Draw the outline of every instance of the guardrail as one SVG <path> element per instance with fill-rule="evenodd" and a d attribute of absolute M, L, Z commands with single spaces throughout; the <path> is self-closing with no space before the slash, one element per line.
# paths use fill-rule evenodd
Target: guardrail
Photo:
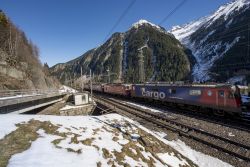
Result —
<path fill-rule="evenodd" d="M 34 89 L 32 90 L 0 90 L 0 100 L 8 99 L 13 98 L 18 98 L 32 96 L 42 95 L 47 94 L 51 94 L 60 93 L 59 90 L 51 89 L 44 90 L 42 89 Z"/>
<path fill-rule="evenodd" d="M 62 92 L 59 90 L 51 89 L 43 90 L 39 89 L 35 89 L 33 90 L 1 90 L 0 93 L 0 108 L 7 106 L 24 104 L 25 103 L 33 101 L 35 101 L 43 99 L 51 99 L 55 97 L 55 98 L 61 95 L 67 94 L 66 92 Z"/>

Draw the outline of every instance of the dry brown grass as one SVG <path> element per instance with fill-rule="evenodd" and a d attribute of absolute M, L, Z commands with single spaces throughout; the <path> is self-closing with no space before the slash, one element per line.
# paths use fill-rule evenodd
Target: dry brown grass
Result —
<path fill-rule="evenodd" d="M 39 121 L 35 120 L 31 120 L 27 123 L 19 124 L 17 124 L 18 128 L 14 131 L 7 135 L 2 139 L 0 141 L 0 167 L 4 167 L 7 166 L 8 162 L 12 155 L 23 152 L 24 151 L 28 149 L 31 145 L 32 141 L 35 141 L 39 136 L 39 135 L 36 130 L 43 129 L 46 133 L 51 134 L 55 133 L 58 128 L 59 127 L 55 126 L 49 122 L 48 121 L 44 122 Z"/>
<path fill-rule="evenodd" d="M 110 154 L 110 153 L 106 148 L 102 148 L 103 156 L 105 159 L 112 158 L 113 158 L 112 154 Z"/>
<path fill-rule="evenodd" d="M 96 139 L 94 138 L 88 138 L 86 139 L 82 141 L 81 140 L 82 144 L 89 146 L 91 146 L 92 142 Z"/>

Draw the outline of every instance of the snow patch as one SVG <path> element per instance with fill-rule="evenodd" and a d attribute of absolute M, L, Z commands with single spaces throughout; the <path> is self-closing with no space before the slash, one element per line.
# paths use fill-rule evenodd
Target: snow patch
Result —
<path fill-rule="evenodd" d="M 222 6 L 216 11 L 212 14 L 182 26 L 174 26 L 169 32 L 173 34 L 183 44 L 193 51 L 192 52 L 196 59 L 197 64 L 195 64 L 194 68 L 192 73 L 195 81 L 206 81 L 210 79 L 209 74 L 209 69 L 213 66 L 214 62 L 224 55 L 231 47 L 237 43 L 240 37 L 235 38 L 235 40 L 231 42 L 225 43 L 220 42 L 222 41 L 214 42 L 209 42 L 206 44 L 204 43 L 208 41 L 209 36 L 211 36 L 215 31 L 210 32 L 204 37 L 198 41 L 191 41 L 190 39 L 191 35 L 201 28 L 205 29 L 212 25 L 216 20 L 223 18 L 225 21 L 228 20 L 225 26 L 227 28 L 231 25 L 234 20 L 229 18 L 233 14 L 237 14 L 243 12 L 249 8 L 250 4 L 250 0 L 235 0 Z M 218 51 L 223 49 L 224 51 L 221 53 Z"/>
<path fill-rule="evenodd" d="M 51 135 L 46 134 L 43 130 L 39 130 L 38 132 L 41 137 L 32 143 L 31 148 L 21 153 L 13 155 L 10 160 L 8 166 L 11 167 L 18 167 L 22 166 L 29 167 L 34 167 L 34 166 L 38 167 L 51 166 L 70 167 L 74 166 L 75 167 L 80 167 L 84 164 L 86 166 L 96 166 L 96 162 L 98 162 L 100 157 L 97 151 L 93 149 L 91 150 L 89 149 L 79 155 L 74 153 L 70 153 L 63 149 L 59 149 L 54 146 L 51 142 L 59 137 Z"/>
<path fill-rule="evenodd" d="M 173 34 L 175 37 L 176 38 L 182 42 L 183 44 L 187 45 L 189 43 L 189 39 L 190 35 L 191 35 L 203 25 L 207 22 L 208 18 L 209 17 L 204 17 L 200 19 L 199 19 L 196 21 L 194 21 L 185 25 L 181 27 L 182 26 L 174 26 L 169 32 Z"/>
<path fill-rule="evenodd" d="M 146 20 L 142 19 L 137 22 L 131 25 L 133 26 L 129 29 L 131 30 L 133 28 L 137 29 L 141 26 L 145 25 L 149 25 L 154 28 L 160 32 L 167 34 L 169 33 L 165 30 L 165 29 L 161 27 Z"/>
<path fill-rule="evenodd" d="M 127 118 L 124 118 L 128 121 L 138 126 L 138 128 L 140 128 L 150 134 L 151 134 L 161 141 L 170 146 L 176 150 L 183 155 L 187 157 L 195 163 L 199 165 L 201 167 L 212 167 L 216 166 L 217 167 L 234 167 L 229 164 L 218 159 L 202 153 L 194 150 L 192 149 L 183 142 L 181 140 L 173 141 L 166 140 L 164 137 L 168 134 L 164 133 L 154 132 L 144 127 L 138 123 L 131 120 Z M 145 109 L 154 110 L 153 108 L 149 107 L 141 106 L 143 107 L 145 107 Z M 140 106 L 142 105 L 138 105 Z"/>
<path fill-rule="evenodd" d="M 219 7 L 219 8 L 214 14 L 209 17 L 209 22 L 208 26 L 210 25 L 218 19 L 222 17 L 223 17 L 225 21 L 233 12 L 237 12 L 238 11 L 243 7 L 250 4 L 250 1 L 248 0 L 236 0 Z M 243 12 L 242 9 L 241 12 Z"/>
<path fill-rule="evenodd" d="M 59 90 L 60 93 L 77 93 L 78 91 L 70 87 L 63 85 Z"/>
<path fill-rule="evenodd" d="M 220 160 L 216 158 L 212 157 L 211 157 L 200 152 L 196 151 L 192 149 L 183 142 L 181 140 L 173 141 L 169 141 L 164 139 L 164 141 L 167 145 L 168 144 L 178 151 L 182 154 L 185 153 L 186 156 L 195 163 L 199 165 L 201 167 L 232 167 L 231 165 Z M 162 137 L 166 135 L 164 133 Z"/>
<path fill-rule="evenodd" d="M 190 36 L 191 35 L 202 26 L 204 25 L 204 26 L 208 27 L 218 19 L 222 17 L 223 16 L 225 21 L 233 12 L 239 11 L 242 12 L 245 10 L 239 10 L 242 8 L 250 4 L 250 1 L 248 0 L 236 0 L 219 7 L 219 9 L 212 14 L 208 16 L 203 17 L 195 21 L 193 21 L 189 23 L 182 26 L 176 25 L 178 26 L 173 26 L 171 30 L 169 32 L 171 33 L 179 40 L 184 44 L 187 44 L 189 41 L 189 39 L 188 39 Z M 232 20 L 230 20 L 228 24 L 231 24 Z M 247 9 L 246 7 L 245 11 Z"/>
<path fill-rule="evenodd" d="M 67 105 L 60 109 L 60 111 L 62 111 L 72 109 L 83 108 L 81 107 L 85 107 L 88 105 L 80 105 L 74 106 L 76 105 L 72 106 L 74 105 Z"/>
<path fill-rule="evenodd" d="M 246 77 L 243 75 L 239 76 L 235 76 L 228 79 L 227 82 L 231 84 L 234 84 L 238 82 L 238 83 L 242 83 L 245 79 Z"/>
<path fill-rule="evenodd" d="M 153 27 L 158 28 L 156 29 L 160 29 L 162 28 L 146 20 L 142 19 L 132 25 L 132 27 L 137 28 L 138 28 L 143 25 L 148 24 L 152 26 Z"/>
<path fill-rule="evenodd" d="M 193 47 L 191 47 L 193 51 L 193 55 L 195 56 L 197 63 L 193 68 L 193 70 L 192 74 L 195 82 L 204 81 L 206 81 L 210 79 L 209 73 L 210 75 L 209 69 L 213 66 L 215 61 L 219 59 L 220 57 L 224 56 L 227 51 L 239 41 L 240 37 L 236 37 L 231 43 L 223 43 L 220 41 L 216 43 L 212 43 L 208 45 L 198 45 L 198 47 L 197 48 Z M 220 50 L 224 47 L 223 52 L 220 52 Z M 195 46 L 195 45 L 196 44 L 192 45 Z"/>
<path fill-rule="evenodd" d="M 169 165 L 173 167 L 185 166 L 189 164 L 185 161 L 181 160 L 174 155 L 174 153 L 169 154 L 167 153 L 159 153 L 161 154 L 157 154 L 162 161 Z"/>
<path fill-rule="evenodd" d="M 32 143 L 29 149 L 20 153 L 13 155 L 10 160 L 8 166 L 11 167 L 21 166 L 30 167 L 34 165 L 38 167 L 43 166 L 60 166 L 65 167 L 76 166 L 96 166 L 96 162 L 101 162 L 105 166 L 109 159 L 103 158 L 102 152 L 102 148 L 106 148 L 111 154 L 114 150 L 118 151 L 122 149 L 122 145 L 112 140 L 114 136 L 118 137 L 122 144 L 126 143 L 127 139 L 123 138 L 120 132 L 118 136 L 111 132 L 112 128 L 108 124 L 115 120 L 121 124 L 127 120 L 130 124 L 130 129 L 123 129 L 127 132 L 135 131 L 139 128 L 151 134 L 163 142 L 172 147 L 191 160 L 195 163 L 202 167 L 211 167 L 215 166 L 220 167 L 231 167 L 230 165 L 217 159 L 193 150 L 181 141 L 169 141 L 163 138 L 167 134 L 153 132 L 140 125 L 139 123 L 125 117 L 115 114 L 110 114 L 97 117 L 77 116 L 57 116 L 23 115 L 0 115 L 0 132 L 6 129 L 5 133 L 11 132 L 15 128 L 15 124 L 25 121 L 26 122 L 32 119 L 43 121 L 49 121 L 53 124 L 61 127 L 57 130 L 59 133 L 63 132 L 67 135 L 66 139 L 56 135 L 51 135 L 47 134 L 42 130 L 37 131 L 40 137 Z M 167 164 L 173 166 L 177 166 L 185 164 L 185 160 L 177 158 L 172 154 L 159 154 L 161 159 L 168 160 Z M 92 144 L 98 146 L 100 149 L 78 143 L 73 143 L 69 141 L 75 134 L 78 140 L 83 140 L 91 138 L 94 138 Z M 126 156 L 125 161 L 131 166 L 148 166 L 141 159 L 136 161 Z M 146 159 L 152 158 L 151 153 L 144 150 L 141 151 Z M 61 148 L 57 148 L 53 143 L 50 143 L 56 139 L 62 139 L 58 144 Z M 68 152 L 67 148 L 75 150 L 81 149 L 81 153 L 79 154 L 72 152 Z M 153 157 L 155 166 L 162 166 L 159 160 L 158 160 Z M 139 143 L 135 143 L 140 147 L 144 149 Z"/>

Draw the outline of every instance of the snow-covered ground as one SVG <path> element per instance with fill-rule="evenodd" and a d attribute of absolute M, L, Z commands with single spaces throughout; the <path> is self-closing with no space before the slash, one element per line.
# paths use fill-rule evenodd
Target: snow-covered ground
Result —
<path fill-rule="evenodd" d="M 228 79 L 227 82 L 231 84 L 240 83 L 242 83 L 245 79 L 246 77 L 242 75 L 240 76 L 235 76 Z"/>
<path fill-rule="evenodd" d="M 62 111 L 72 109 L 81 108 L 84 106 L 82 105 L 67 105 L 60 109 L 60 111 Z"/>
<path fill-rule="evenodd" d="M 24 167 L 55 166 L 75 166 L 97 166 L 98 161 L 103 166 L 111 166 L 110 161 L 112 161 L 116 166 L 120 166 L 117 161 L 114 160 L 118 153 L 124 151 L 125 148 L 129 149 L 131 154 L 138 155 L 136 151 L 141 150 L 141 156 L 145 157 L 144 161 L 140 158 L 136 159 L 125 154 L 123 162 L 128 164 L 131 166 L 149 166 L 145 161 L 148 160 L 154 161 L 154 166 L 176 166 L 188 164 L 186 157 L 195 163 L 203 167 L 226 166 L 230 166 L 230 165 L 217 159 L 195 151 L 190 148 L 180 141 L 168 141 L 163 138 L 166 134 L 151 131 L 145 128 L 138 123 L 130 119 L 116 114 L 112 114 L 95 117 L 83 116 L 49 116 L 27 115 L 11 115 L 0 115 L 0 139 L 4 139 L 4 136 L 14 131 L 18 128 L 15 124 L 19 123 L 28 124 L 28 121 L 32 119 L 42 121 L 49 121 L 54 125 L 59 127 L 56 134 L 47 134 L 44 129 L 40 129 L 36 132 L 40 135 L 35 141 L 33 141 L 30 148 L 20 153 L 13 155 L 9 161 L 8 167 L 26 166 Z M 139 129 L 144 131 L 144 132 L 152 135 L 160 141 L 170 146 L 179 152 L 177 155 L 175 151 L 156 153 L 154 156 L 152 152 L 146 151 L 141 143 L 133 139 L 132 142 L 128 137 L 124 137 L 124 134 L 130 134 L 132 138 L 138 137 Z M 67 137 L 57 136 L 61 133 Z M 128 143 L 137 147 L 136 149 L 129 145 Z M 75 136 L 77 142 L 72 142 Z M 91 141 L 87 144 L 83 144 L 85 141 Z M 51 142 L 59 140 L 56 144 Z M 105 159 L 104 151 L 107 153 Z M 116 130 L 118 126 L 120 130 Z M 180 157 L 181 153 L 184 157 Z M 158 159 L 155 157 L 157 155 Z"/>
<path fill-rule="evenodd" d="M 178 139 L 177 141 L 169 141 L 164 139 L 164 138 L 167 134 L 160 132 L 153 132 L 140 125 L 139 126 L 139 127 L 151 134 L 156 134 L 157 138 L 175 149 L 201 167 L 217 167 L 221 166 L 228 167 L 232 166 L 218 159 L 204 154 L 200 152 L 194 150 L 185 144 L 185 143 Z M 142 105 L 141 105 L 134 103 L 128 102 L 124 102 L 126 103 L 149 110 L 153 112 L 162 112 L 162 111 L 149 107 Z"/>
<path fill-rule="evenodd" d="M 136 103 L 128 102 L 126 102 L 126 103 L 136 107 L 139 107 L 143 109 L 147 109 L 153 112 L 161 112 L 161 111 L 151 108 L 149 108 L 145 106 L 140 104 L 140 105 Z"/>

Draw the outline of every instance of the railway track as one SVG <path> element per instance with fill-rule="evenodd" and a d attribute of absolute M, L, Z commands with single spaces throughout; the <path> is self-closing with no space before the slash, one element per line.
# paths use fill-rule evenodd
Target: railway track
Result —
<path fill-rule="evenodd" d="M 182 109 L 178 109 L 171 107 L 164 106 L 160 108 L 156 106 L 157 109 L 162 110 L 166 110 L 176 114 L 182 114 L 183 116 L 187 116 L 193 118 L 194 118 L 208 122 L 224 126 L 231 128 L 237 129 L 243 131 L 250 133 L 250 119 L 230 118 L 221 117 L 213 115 L 209 115 L 201 112 L 197 112 L 191 113 L 193 112 Z M 143 104 L 147 106 L 145 103 Z"/>
<path fill-rule="evenodd" d="M 95 100 L 102 104 L 107 106 L 107 107 L 111 108 L 117 112 L 124 115 L 132 115 L 138 117 L 154 124 L 160 127 L 165 128 L 178 133 L 180 135 L 199 142 L 226 153 L 245 161 L 250 162 L 250 146 L 240 143 L 231 140 L 224 137 L 219 136 L 188 125 L 178 122 L 178 120 L 173 119 L 165 117 L 163 117 L 160 115 L 156 113 L 133 106 L 126 104 L 118 100 L 113 99 L 105 97 L 105 98 L 99 96 L 95 96 L 94 99 Z"/>
<path fill-rule="evenodd" d="M 135 101 L 138 102 L 140 104 L 150 107 L 154 107 L 155 109 L 162 110 L 164 113 L 164 110 L 166 110 L 173 113 L 185 116 L 192 118 L 194 118 L 208 122 L 224 126 L 235 129 L 243 131 L 250 133 L 250 119 L 231 118 L 220 117 L 212 115 L 208 115 L 208 113 L 199 112 L 195 112 L 187 111 L 187 109 L 182 109 L 174 107 L 167 106 L 161 103 L 161 104 L 156 103 L 151 103 L 150 106 L 146 103 L 142 101 Z M 110 96 L 105 95 L 105 97 L 110 98 L 108 97 L 113 97 L 115 96 L 109 95 Z M 123 100 L 125 99 L 119 97 L 114 97 Z M 126 99 L 127 100 L 133 102 L 129 99 Z M 99 95 L 104 96 L 101 94 L 96 94 Z"/>

